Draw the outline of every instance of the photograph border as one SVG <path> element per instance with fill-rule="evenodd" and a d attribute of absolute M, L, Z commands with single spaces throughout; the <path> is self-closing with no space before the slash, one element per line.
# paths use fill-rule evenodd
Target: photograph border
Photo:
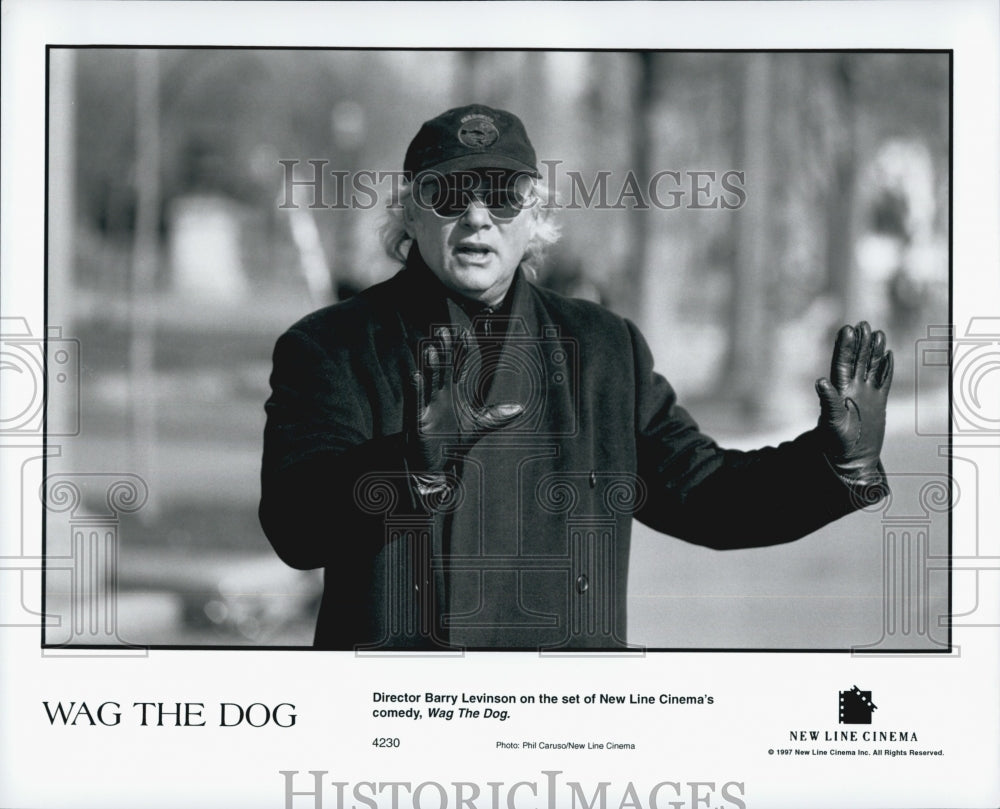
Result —
<path fill-rule="evenodd" d="M 170 50 L 364 52 L 394 51 L 451 53 L 472 52 L 525 52 L 727 54 L 731 53 L 878 54 L 948 54 L 948 260 L 948 325 L 954 324 L 953 227 L 954 187 L 954 48 L 685 48 L 503 47 L 477 48 L 362 46 L 295 46 L 123 44 L 50 44 L 46 45 L 45 103 L 46 107 L 44 193 L 44 337 L 48 359 L 50 296 L 49 242 L 50 222 L 50 130 L 51 56 L 53 50 Z M 935 648 L 867 648 L 699 647 L 666 647 L 644 646 L 605 650 L 549 651 L 531 647 L 478 648 L 470 647 L 433 652 L 396 650 L 381 652 L 343 650 L 339 653 L 375 657 L 424 656 L 459 657 L 467 653 L 529 653 L 540 657 L 607 656 L 632 656 L 656 653 L 847 654 L 860 657 L 934 655 L 948 655 L 954 652 L 951 617 L 953 606 L 953 521 L 950 506 L 947 515 L 947 612 L 943 617 L 947 634 L 946 645 Z M 43 620 L 40 629 L 42 649 L 67 653 L 93 651 L 160 650 L 185 651 L 325 651 L 309 645 L 201 644 L 161 644 L 123 641 L 117 644 L 55 643 L 45 641 L 47 625 Z M 954 503 L 953 452 L 953 351 L 949 350 L 947 402 L 948 425 L 947 450 L 948 503 Z M 41 593 L 42 613 L 46 614 L 48 555 L 46 505 L 39 503 L 42 519 L 42 562 Z M 44 453 L 42 459 L 42 480 L 48 481 L 49 451 L 48 417 L 49 397 L 46 389 L 44 424 Z"/>

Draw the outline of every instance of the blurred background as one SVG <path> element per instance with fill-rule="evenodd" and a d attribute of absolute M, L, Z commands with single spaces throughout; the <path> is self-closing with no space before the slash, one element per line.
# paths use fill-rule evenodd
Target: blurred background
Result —
<path fill-rule="evenodd" d="M 513 110 L 522 118 L 561 200 L 563 236 L 538 280 L 566 294 L 595 299 L 639 323 L 663 372 L 705 431 L 731 447 L 748 448 L 787 439 L 816 424 L 815 378 L 828 372 L 833 335 L 842 323 L 867 319 L 886 331 L 897 360 L 884 459 L 896 492 L 892 504 L 855 515 L 790 546 L 719 554 L 636 528 L 630 580 L 630 641 L 661 648 L 846 648 L 869 643 L 935 649 L 946 636 L 937 621 L 947 611 L 947 504 L 926 493 L 948 473 L 940 435 L 917 434 L 915 413 L 947 407 L 947 369 L 921 370 L 915 358 L 929 328 L 948 323 L 949 63 L 946 53 L 765 53 L 63 49 L 50 49 L 48 323 L 80 343 L 79 401 L 53 387 L 49 418 L 79 419 L 80 434 L 65 439 L 47 471 L 79 481 L 80 502 L 47 512 L 47 549 L 50 559 L 70 560 L 82 525 L 104 546 L 116 602 L 100 624 L 108 641 L 149 645 L 309 645 L 321 584 L 319 573 L 292 571 L 275 558 L 256 521 L 261 443 L 271 350 L 278 335 L 306 312 L 345 298 L 397 271 L 377 242 L 392 182 L 368 175 L 374 194 L 358 193 L 329 172 L 399 172 L 406 146 L 423 121 L 452 106 L 476 101 Z M 67 618 L 47 633 L 49 643 L 96 643 L 93 627 L 72 617 L 84 584 L 68 562 L 50 563 L 46 609 Z M 887 604 L 900 593 L 899 524 L 922 558 L 908 606 L 917 622 L 902 633 Z M 124 503 L 107 494 L 116 476 L 141 481 L 140 491 Z"/>

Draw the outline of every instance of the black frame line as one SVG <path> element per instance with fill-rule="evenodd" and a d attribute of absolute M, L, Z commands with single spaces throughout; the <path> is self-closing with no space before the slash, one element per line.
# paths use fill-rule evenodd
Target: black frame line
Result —
<path fill-rule="evenodd" d="M 954 206 L 954 48 L 688 48 L 644 49 L 634 48 L 540 48 L 536 47 L 456 48 L 427 47 L 301 46 L 70 44 L 47 43 L 45 66 L 45 123 L 43 271 L 43 429 L 42 482 L 47 479 L 48 457 L 48 375 L 49 275 L 50 101 L 51 76 L 50 55 L 52 50 L 192 50 L 273 51 L 402 51 L 452 53 L 459 52 L 685 53 L 854 53 L 948 54 L 948 323 L 953 326 L 954 310 L 953 222 Z M 864 650 L 852 648 L 732 648 L 710 647 L 643 647 L 603 650 L 564 650 L 549 652 L 533 647 L 499 649 L 471 647 L 430 654 L 425 651 L 396 650 L 359 654 L 350 650 L 337 650 L 332 653 L 373 659 L 408 657 L 461 658 L 466 653 L 532 653 L 540 658 L 643 656 L 648 653 L 838 654 L 848 654 L 860 657 L 903 656 L 916 657 L 950 655 L 955 652 L 952 635 L 953 587 L 953 519 L 949 509 L 948 529 L 947 644 L 946 648 Z M 146 650 L 170 651 L 331 652 L 311 646 L 203 645 L 159 644 L 54 644 L 46 642 L 47 521 L 44 501 L 42 506 L 41 649 L 65 651 L 64 656 L 73 656 L 71 652 Z M 954 492 L 953 479 L 953 350 L 949 350 L 948 375 L 948 469 L 949 503 Z"/>

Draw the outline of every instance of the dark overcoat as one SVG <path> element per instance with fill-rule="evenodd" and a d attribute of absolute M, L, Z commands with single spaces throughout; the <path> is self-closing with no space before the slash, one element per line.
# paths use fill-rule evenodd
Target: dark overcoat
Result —
<path fill-rule="evenodd" d="M 672 386 L 653 370 L 652 354 L 635 326 L 598 305 L 539 288 L 517 273 L 509 297 L 509 315 L 495 344 L 478 343 L 481 360 L 492 353 L 490 398 L 523 404 L 522 416 L 502 429 L 479 438 L 458 434 L 445 450 L 451 459 L 448 493 L 435 499 L 419 496 L 412 484 L 412 428 L 417 410 L 413 382 L 424 342 L 441 323 L 460 329 L 444 288 L 417 257 L 395 276 L 349 300 L 308 315 L 283 334 L 275 346 L 264 443 L 260 516 L 265 533 L 284 562 L 301 569 L 324 567 L 325 586 L 316 633 L 316 646 L 335 649 L 453 648 L 558 649 L 621 648 L 626 642 L 626 597 L 632 516 L 666 535 L 718 549 L 766 546 L 795 540 L 861 506 L 859 498 L 830 468 L 814 430 L 778 447 L 746 452 L 720 449 L 677 403 Z"/>

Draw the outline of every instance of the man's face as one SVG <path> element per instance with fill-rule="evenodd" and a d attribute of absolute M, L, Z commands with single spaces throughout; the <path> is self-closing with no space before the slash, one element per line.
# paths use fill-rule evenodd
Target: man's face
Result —
<path fill-rule="evenodd" d="M 521 193 L 531 182 L 522 176 L 518 182 L 494 172 L 482 172 L 475 175 L 465 174 L 433 177 L 427 182 L 416 185 L 404 213 L 407 231 L 416 242 L 427 265 L 442 283 L 455 292 L 488 305 L 497 305 L 503 300 L 535 228 L 535 213 L 532 209 L 523 210 L 524 198 Z"/>

